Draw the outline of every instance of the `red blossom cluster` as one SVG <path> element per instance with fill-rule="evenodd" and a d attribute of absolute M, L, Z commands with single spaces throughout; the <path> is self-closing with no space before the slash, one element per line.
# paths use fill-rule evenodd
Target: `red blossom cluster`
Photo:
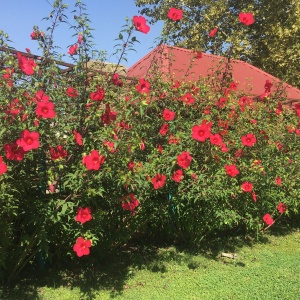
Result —
<path fill-rule="evenodd" d="M 214 133 L 212 119 L 209 113 L 217 108 L 225 110 L 231 102 L 231 96 L 238 86 L 237 82 L 232 81 L 224 90 L 222 87 L 222 96 L 211 105 L 205 107 L 204 112 L 209 120 L 203 120 L 191 128 L 193 140 L 203 143 L 209 141 L 212 150 L 228 152 L 235 142 L 226 139 L 231 122 L 237 119 L 238 111 L 233 107 L 228 110 L 228 120 L 218 120 L 219 133 Z M 39 148 L 40 144 L 38 132 L 26 129 L 21 132 L 21 137 L 15 141 L 4 145 L 4 150 L 6 154 L 6 159 L 11 160 L 22 161 L 28 151 Z M 34 105 L 37 118 L 53 119 L 56 115 L 54 103 L 50 102 L 50 96 L 40 89 L 29 102 Z M 189 169 L 193 160 L 192 154 L 188 151 L 182 151 L 176 158 L 177 164 L 171 178 L 175 182 L 179 183 L 190 175 L 195 181 L 199 178 Z M 188 92 L 178 80 L 172 87 L 174 92 L 178 89 L 177 99 L 183 103 L 185 108 L 190 107 L 197 108 L 196 101 L 199 88 L 194 87 Z M 99 170 L 107 158 L 96 150 L 92 150 L 89 154 L 83 153 L 82 163 L 88 171 Z M 159 130 L 160 135 L 165 137 L 176 121 L 176 112 L 166 108 L 158 113 L 160 120 L 165 120 Z M 230 181 L 238 180 L 239 171 L 237 163 L 245 153 L 240 149 L 235 152 L 230 159 L 231 163 L 224 166 L 226 175 L 237 178 Z M 33 75 L 37 66 L 35 61 L 17 53 L 19 68 L 27 75 Z M 89 255 L 92 241 L 79 236 L 73 248 L 78 257 Z M 123 210 L 127 210 L 135 216 L 135 210 L 140 203 L 133 193 L 129 193 L 120 199 Z M 111 110 L 110 104 L 106 102 L 104 114 L 100 115 L 100 123 L 103 129 L 117 118 L 117 112 Z M 9 102 L 6 113 L 11 115 L 16 116 L 25 109 L 25 105 L 16 97 Z M 83 224 L 93 219 L 90 207 L 79 207 L 75 219 L 79 223 Z M 131 130 L 133 125 L 118 120 L 119 123 L 113 124 L 114 128 L 110 134 L 110 139 L 118 140 L 121 135 L 121 129 Z M 135 29 L 143 33 L 147 34 L 151 28 L 146 24 L 146 19 L 141 16 L 134 16 L 132 20 Z M 152 179 L 147 175 L 148 180 L 152 182 L 153 188 L 157 190 L 163 188 L 167 181 L 167 175 L 156 173 Z M 135 88 L 140 94 L 148 96 L 143 98 L 149 99 L 151 84 L 145 78 L 141 78 Z M 49 153 L 52 160 L 64 159 L 68 154 L 62 145 L 49 148 Z M 243 96 L 237 101 L 241 112 L 250 111 L 253 105 L 253 100 L 247 96 Z M 253 147 L 257 142 L 256 136 L 252 133 L 248 133 L 240 137 L 242 145 L 248 147 Z M 95 102 L 105 100 L 105 90 L 97 86 L 95 90 L 89 94 L 90 99 Z M 253 200 L 257 202 L 257 196 L 254 190 L 252 182 L 245 181 L 239 184 L 241 190 L 246 193 L 251 193 Z M 239 19 L 241 23 L 250 26 L 255 22 L 252 13 L 239 12 Z M 171 7 L 168 12 L 168 18 L 173 21 L 178 21 L 182 19 L 184 11 Z M 83 35 L 79 32 L 76 43 L 70 47 L 68 53 L 76 56 L 79 46 L 83 41 Z M 100 140 L 111 154 L 119 151 L 114 142 L 107 140 Z M 12 77 L 14 73 L 14 69 L 6 69 L 3 76 L 9 87 L 13 86 Z M 136 163 L 130 160 L 127 165 L 129 171 L 133 174 L 143 167 L 142 163 Z M 160 143 L 164 138 L 160 137 L 155 143 L 156 157 L 163 157 L 163 147 Z M 70 86 L 63 92 L 70 98 L 78 97 L 80 93 L 74 88 Z M 119 79 L 119 74 L 114 73 L 109 82 L 118 87 L 123 87 L 123 81 Z M 77 145 L 83 146 L 83 136 L 74 129 L 74 140 Z M 265 91 L 261 98 L 270 96 L 272 84 L 268 79 L 265 84 Z M 262 220 L 270 227 L 275 222 L 270 214 L 265 214 Z M 145 150 L 147 140 L 143 137 L 139 137 L 137 141 L 141 150 Z M 7 166 L 0 155 L 0 174 L 7 172 Z M 33 40 L 41 38 L 45 34 L 35 30 L 30 36 Z M 278 213 L 283 214 L 287 209 L 284 203 L 280 202 L 277 207 Z M 178 144 L 180 139 L 170 134 L 168 144 Z M 288 132 L 294 132 L 300 136 L 300 130 L 294 125 L 288 126 Z M 283 104 L 279 101 L 275 113 L 279 116 L 283 111 Z M 209 32 L 208 36 L 213 37 L 218 33 L 217 26 Z M 294 104 L 295 112 L 300 118 L 300 104 Z M 275 184 L 279 187 L 282 183 L 282 178 L 275 176 Z M 262 168 L 261 161 L 257 159 L 252 167 Z M 214 153 L 212 157 L 217 163 L 221 161 L 220 156 Z M 195 52 L 194 58 L 198 59 L 202 58 L 203 52 Z M 129 143 L 128 148 L 128 154 L 134 153 L 134 147 Z M 169 95 L 165 92 L 161 92 L 159 99 L 164 99 Z M 268 134 L 262 130 L 261 135 L 268 141 Z M 105 107 L 102 101 L 96 108 L 100 110 Z M 254 127 L 257 121 L 253 118 L 250 125 Z M 94 102 L 90 102 L 85 107 L 96 106 Z M 283 146 L 278 142 L 274 142 L 280 150 Z M 28 117 L 25 113 L 22 118 L 23 123 Z M 130 100 L 131 95 L 126 97 L 126 101 Z M 128 190 L 129 184 L 124 186 Z M 81 128 L 84 135 L 86 131 Z M 38 125 L 37 119 L 34 125 Z M 196 143 L 200 146 L 204 145 Z"/>

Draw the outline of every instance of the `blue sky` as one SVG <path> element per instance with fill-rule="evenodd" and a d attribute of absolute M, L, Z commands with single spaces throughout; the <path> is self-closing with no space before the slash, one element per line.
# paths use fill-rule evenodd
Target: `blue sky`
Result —
<path fill-rule="evenodd" d="M 36 41 L 31 40 L 30 35 L 34 25 L 38 25 L 41 30 L 46 31 L 46 28 L 52 24 L 48 21 L 41 19 L 50 15 L 52 8 L 53 0 L 29 0 L 7 1 L 2 0 L 0 15 L 0 29 L 6 32 L 12 41 L 11 46 L 20 51 L 25 51 L 25 48 L 30 48 L 33 54 L 41 54 Z M 87 12 L 91 21 L 90 26 L 94 29 L 93 33 L 96 50 L 104 50 L 108 52 L 107 60 L 111 62 L 116 62 L 117 58 L 110 55 L 114 53 L 114 46 L 122 26 L 126 24 L 125 17 L 131 18 L 135 15 L 139 15 L 138 9 L 135 5 L 133 0 L 82 0 L 87 6 Z M 137 43 L 135 48 L 137 53 L 133 51 L 129 52 L 127 56 L 128 62 L 121 62 L 128 67 L 132 65 L 149 52 L 155 47 L 155 40 L 160 34 L 163 25 L 163 21 L 151 26 L 150 32 L 146 34 L 136 31 L 135 35 L 141 44 Z M 55 43 L 62 48 L 60 51 L 67 54 L 68 50 L 67 46 L 76 43 L 76 37 L 71 38 L 75 31 L 70 30 L 68 24 L 61 24 L 55 33 L 54 38 Z M 77 0 L 66 0 L 62 2 L 69 5 L 68 11 L 69 21 L 73 25 L 73 16 L 71 13 Z M 66 56 L 66 61 L 69 61 Z"/>

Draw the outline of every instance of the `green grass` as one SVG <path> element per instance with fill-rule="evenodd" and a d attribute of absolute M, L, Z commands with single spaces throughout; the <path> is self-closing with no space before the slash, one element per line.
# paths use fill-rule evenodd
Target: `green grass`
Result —
<path fill-rule="evenodd" d="M 0 299 L 24 300 L 29 299 L 44 299 L 71 300 L 84 299 L 136 299 L 140 300 L 161 299 L 237 299 L 300 299 L 300 230 L 295 230 L 285 235 L 268 235 L 262 241 L 254 243 L 236 238 L 229 238 L 217 239 L 198 253 L 194 251 L 184 251 L 174 247 L 133 246 L 123 250 L 121 254 L 113 257 L 108 261 L 100 266 L 75 269 L 65 271 L 49 270 L 42 274 L 27 274 L 27 278 L 20 279 L 13 287 L 0 290 Z M 220 257 L 220 252 L 230 252 L 235 251 L 238 256 L 236 260 Z"/>

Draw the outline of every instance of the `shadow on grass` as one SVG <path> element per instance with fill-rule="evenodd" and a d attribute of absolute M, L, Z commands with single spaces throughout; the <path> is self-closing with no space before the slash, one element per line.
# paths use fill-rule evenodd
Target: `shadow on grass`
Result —
<path fill-rule="evenodd" d="M 268 235 L 264 235 L 259 239 L 253 239 L 230 233 L 225 233 L 222 235 L 211 235 L 208 240 L 203 241 L 198 247 L 188 247 L 185 245 L 177 245 L 167 244 L 163 242 L 146 239 L 135 241 L 112 253 L 104 259 L 97 260 L 91 257 L 83 257 L 75 263 L 67 263 L 63 266 L 48 267 L 44 272 L 29 267 L 22 273 L 22 277 L 15 282 L 13 286 L 2 288 L 0 286 L 0 299 L 21 299 L 25 300 L 42 299 L 43 289 L 48 288 L 54 288 L 67 287 L 71 290 L 79 287 L 81 295 L 81 299 L 94 299 L 97 293 L 102 290 L 110 291 L 110 296 L 112 299 L 119 295 L 121 295 L 126 288 L 126 283 L 136 270 L 146 269 L 155 272 L 164 273 L 168 271 L 168 263 L 173 262 L 179 264 L 183 264 L 190 269 L 207 268 L 210 264 L 194 259 L 198 254 L 209 260 L 220 260 L 220 252 L 234 253 L 246 245 L 251 247 L 254 243 L 269 243 Z M 284 236 L 293 232 L 296 228 L 288 227 L 282 227 L 271 231 L 268 234 L 276 236 Z M 244 263 L 237 260 L 234 262 L 237 267 L 245 267 Z M 223 263 L 231 263 L 233 262 L 224 260 Z"/>

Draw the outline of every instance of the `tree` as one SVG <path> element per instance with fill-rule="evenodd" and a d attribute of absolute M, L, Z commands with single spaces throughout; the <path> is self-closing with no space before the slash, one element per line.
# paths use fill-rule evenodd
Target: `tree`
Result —
<path fill-rule="evenodd" d="M 225 55 L 248 62 L 281 79 L 299 88 L 300 86 L 300 2 L 296 0 L 218 0 L 205 0 L 201 1 L 195 0 L 175 1 L 159 0 L 135 0 L 137 6 L 141 8 L 140 13 L 149 17 L 152 24 L 159 20 L 166 20 L 164 29 L 165 37 L 169 32 L 168 39 L 164 42 L 191 49 L 195 49 L 218 55 Z M 168 20 L 167 13 L 170 7 L 175 7 L 183 10 L 183 19 L 171 25 Z M 247 26 L 239 22 L 238 16 L 240 12 L 251 12 L 254 16 L 255 20 L 254 24 Z M 209 36 L 210 31 L 215 28 L 219 28 L 217 34 L 213 37 Z"/>

